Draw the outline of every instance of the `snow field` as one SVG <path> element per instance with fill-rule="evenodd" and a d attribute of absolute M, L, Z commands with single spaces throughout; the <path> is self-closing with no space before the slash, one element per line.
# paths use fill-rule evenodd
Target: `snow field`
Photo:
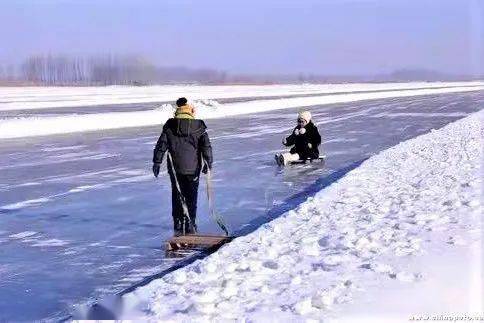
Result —
<path fill-rule="evenodd" d="M 140 288 L 124 297 L 129 310 L 125 317 L 146 321 L 247 321 L 308 321 L 331 317 L 333 310 L 364 295 L 368 282 L 396 280 L 406 284 L 418 284 L 426 279 L 426 272 L 407 272 L 403 264 L 426 251 L 425 239 L 431 238 L 433 233 L 452 232 L 457 226 L 466 228 L 468 232 L 479 232 L 482 213 L 482 146 L 484 112 L 480 111 L 468 117 L 426 134 L 399 144 L 370 158 L 343 178 L 293 210 L 246 236 L 240 237 L 210 256 Z M 469 244 L 478 245 L 482 242 L 481 235 L 468 234 L 474 241 L 467 242 L 458 236 L 451 236 L 449 245 Z M 481 263 L 477 260 L 473 265 L 477 273 L 482 272 Z M 480 298 L 475 304 L 482 304 L 482 291 L 477 291 L 475 297 Z M 476 281 L 478 287 L 483 281 Z"/>
<path fill-rule="evenodd" d="M 45 116 L 21 118 L 11 118 L 0 120 L 0 138 L 15 138 L 90 131 L 160 125 L 173 115 L 173 105 L 165 104 L 158 109 L 143 111 L 97 113 L 89 114 L 73 114 L 50 117 Z M 203 119 L 219 118 L 267 111 L 336 103 L 341 103 L 365 100 L 415 96 L 448 93 L 453 93 L 482 90 L 484 85 L 472 85 L 459 87 L 414 89 L 410 90 L 396 90 L 381 92 L 374 92 L 339 94 L 330 94 L 322 96 L 312 96 L 274 99 L 256 100 L 234 103 L 220 104 L 213 100 L 193 101 L 197 111 L 197 117 Z M 188 95 L 191 99 L 195 98 Z"/>
<path fill-rule="evenodd" d="M 483 86 L 482 82 L 413 82 L 409 83 L 363 83 L 341 84 L 299 84 L 277 85 L 238 85 L 216 86 L 180 85 L 146 86 L 141 87 L 127 86 L 85 87 L 0 87 L 0 111 L 17 110 L 44 109 L 63 107 L 71 107 L 120 104 L 159 102 L 175 101 L 178 97 L 185 96 L 195 100 L 258 97 L 293 95 L 320 94 L 350 92 L 412 89 L 469 86 Z"/>

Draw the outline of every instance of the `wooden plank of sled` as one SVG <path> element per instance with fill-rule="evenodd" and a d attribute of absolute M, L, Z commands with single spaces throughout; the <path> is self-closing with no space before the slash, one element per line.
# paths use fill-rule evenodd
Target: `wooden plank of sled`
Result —
<path fill-rule="evenodd" d="M 191 235 L 176 236 L 168 240 L 166 244 L 167 251 L 172 251 L 182 249 L 191 249 L 195 248 L 210 249 L 219 247 L 226 243 L 231 241 L 234 237 L 222 236 L 211 235 L 189 234 Z"/>

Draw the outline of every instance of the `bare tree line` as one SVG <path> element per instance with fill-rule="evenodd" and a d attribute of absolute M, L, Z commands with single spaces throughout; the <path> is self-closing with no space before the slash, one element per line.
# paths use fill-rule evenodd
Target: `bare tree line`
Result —
<path fill-rule="evenodd" d="M 477 79 L 480 77 L 472 77 L 464 75 L 451 75 L 423 69 L 401 69 L 388 74 L 380 74 L 363 76 L 347 75 L 294 74 L 235 74 L 231 75 L 211 69 L 192 69 L 184 67 L 163 67 L 157 66 L 141 56 L 131 55 L 120 56 L 110 55 L 103 55 L 83 57 L 75 57 L 64 55 L 37 55 L 28 57 L 20 65 L 0 65 L 0 85 L 18 84 L 43 85 L 59 85 L 63 86 L 78 85 L 86 86 L 95 85 L 141 85 L 181 83 L 216 84 L 264 84 L 287 83 L 328 83 L 361 82 L 430 81 L 451 81 Z"/>
<path fill-rule="evenodd" d="M 86 57 L 75 57 L 60 55 L 56 56 L 50 55 L 37 55 L 29 57 L 19 66 L 0 66 L 0 80 L 9 80 L 22 81 L 33 84 L 46 85 L 125 85 L 129 84 L 141 85 L 167 83 L 193 82 L 208 83 L 223 83 L 226 77 L 225 73 L 209 69 L 192 69 L 181 67 L 160 67 L 139 56 L 118 56 L 110 55 Z"/>

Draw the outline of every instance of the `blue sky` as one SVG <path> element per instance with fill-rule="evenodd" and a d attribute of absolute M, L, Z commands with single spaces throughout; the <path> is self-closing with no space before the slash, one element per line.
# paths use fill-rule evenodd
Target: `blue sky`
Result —
<path fill-rule="evenodd" d="M 261 0 L 257 1 L 249 0 L 132 0 L 13 0 L 0 2 L 0 64 L 17 62 L 29 55 L 42 53 L 93 54 L 102 53 L 125 54 L 141 54 L 159 65 L 170 66 L 206 67 L 241 73 L 304 73 L 327 74 L 371 74 L 388 72 L 402 68 L 423 68 L 452 73 L 483 73 L 484 47 L 484 0 Z"/>

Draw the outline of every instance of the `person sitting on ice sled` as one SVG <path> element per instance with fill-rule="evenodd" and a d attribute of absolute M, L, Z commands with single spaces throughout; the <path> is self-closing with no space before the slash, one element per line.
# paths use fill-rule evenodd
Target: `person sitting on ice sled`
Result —
<path fill-rule="evenodd" d="M 288 147 L 292 146 L 289 152 L 275 155 L 276 162 L 280 165 L 287 165 L 288 163 L 300 160 L 315 159 L 319 158 L 319 152 L 318 147 L 321 143 L 321 137 L 317 128 L 311 120 L 311 113 L 308 111 L 303 111 L 298 114 L 297 125 L 294 129 L 291 135 L 283 140 L 283 144 Z"/>
<path fill-rule="evenodd" d="M 201 170 L 205 175 L 211 169 L 213 160 L 211 146 L 204 121 L 195 118 L 194 108 L 188 104 L 186 98 L 179 98 L 176 102 L 177 108 L 174 117 L 167 120 L 155 147 L 153 158 L 153 174 L 157 178 L 164 155 L 167 151 L 167 166 L 171 181 L 172 195 L 172 215 L 174 223 L 174 235 L 192 234 L 197 232 L 196 220 L 197 202 L 200 172 Z"/>

